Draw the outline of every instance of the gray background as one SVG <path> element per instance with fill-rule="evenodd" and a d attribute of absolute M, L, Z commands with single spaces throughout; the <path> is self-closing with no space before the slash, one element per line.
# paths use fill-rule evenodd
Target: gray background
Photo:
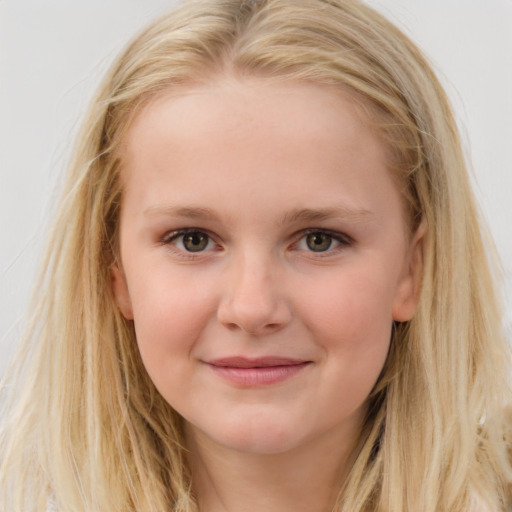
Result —
<path fill-rule="evenodd" d="M 76 130 L 88 102 L 100 78 L 112 60 L 131 36 L 149 21 L 175 4 L 173 0 L 0 0 L 0 376 L 4 370 L 18 339 L 53 205 L 56 184 L 63 173 Z M 505 268 L 508 329 L 512 324 L 512 152 L 512 0 L 374 0 L 369 2 L 401 26 L 429 55 L 455 106 L 467 148 L 473 162 L 475 187 L 485 215 L 489 223 Z"/>

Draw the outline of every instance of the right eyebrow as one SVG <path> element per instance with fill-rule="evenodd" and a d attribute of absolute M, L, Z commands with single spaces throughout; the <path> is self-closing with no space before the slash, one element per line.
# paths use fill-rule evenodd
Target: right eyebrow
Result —
<path fill-rule="evenodd" d="M 161 216 L 176 217 L 196 219 L 203 219 L 218 220 L 218 217 L 214 211 L 209 208 L 190 206 L 159 205 L 155 205 L 144 210 L 143 214 L 146 216 Z"/>

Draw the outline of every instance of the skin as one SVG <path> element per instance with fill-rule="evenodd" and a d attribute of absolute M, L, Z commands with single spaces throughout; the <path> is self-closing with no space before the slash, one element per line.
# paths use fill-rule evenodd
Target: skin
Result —
<path fill-rule="evenodd" d="M 350 98 L 322 85 L 221 77 L 215 83 L 161 95 L 150 102 L 138 115 L 127 133 L 123 153 L 124 194 L 120 224 L 121 266 L 112 269 L 113 290 L 124 317 L 134 322 L 139 350 L 149 375 L 164 398 L 185 418 L 195 488 L 201 510 L 213 511 L 301 511 L 329 510 L 350 465 L 350 454 L 358 435 L 367 399 L 387 358 L 392 322 L 409 320 L 416 307 L 421 269 L 421 232 L 408 236 L 401 197 L 386 165 L 385 150 L 377 136 L 357 113 Z M 299 371 L 278 382 L 249 385 L 231 382 L 218 373 L 211 361 L 234 356 L 246 358 L 283 357 L 304 362 Z M 185 228 L 202 232 L 206 245 L 191 253 L 189 241 L 179 233 Z"/>

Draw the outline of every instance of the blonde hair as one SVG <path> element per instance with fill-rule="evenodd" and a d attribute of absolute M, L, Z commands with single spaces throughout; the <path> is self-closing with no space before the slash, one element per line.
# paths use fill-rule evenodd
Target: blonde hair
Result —
<path fill-rule="evenodd" d="M 130 44 L 111 69 L 92 105 L 71 164 L 37 290 L 34 317 L 17 360 L 4 387 L 4 414 L 0 440 L 0 509 L 11 511 L 45 510 L 51 502 L 58 511 L 131 511 L 195 510 L 180 418 L 154 388 L 141 362 L 132 325 L 119 314 L 111 292 L 110 269 L 118 256 L 117 231 L 122 192 L 120 181 L 120 146 L 129 124 L 145 102 L 162 91 L 208 81 L 224 73 L 327 84 L 354 97 L 389 149 L 389 163 L 406 200 L 412 231 L 422 222 L 428 227 L 424 248 L 422 290 L 417 312 L 410 322 L 395 325 L 388 360 L 370 399 L 357 450 L 357 457 L 334 508 L 338 512 L 416 512 L 506 510 L 511 470 L 507 451 L 510 441 L 504 409 L 509 403 L 509 349 L 504 336 L 490 240 L 484 234 L 470 186 L 458 133 L 447 98 L 427 62 L 413 43 L 381 15 L 357 0 L 192 0 L 150 26 Z"/>

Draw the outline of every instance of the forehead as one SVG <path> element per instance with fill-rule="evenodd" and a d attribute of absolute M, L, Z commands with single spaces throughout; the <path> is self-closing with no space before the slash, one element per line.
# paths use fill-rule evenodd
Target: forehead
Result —
<path fill-rule="evenodd" d="M 372 139 L 365 152 L 386 150 L 374 137 L 368 137 L 374 126 L 369 120 L 368 110 L 360 107 L 361 99 L 333 87 L 309 82 L 287 81 L 269 78 L 221 76 L 207 83 L 171 88 L 148 100 L 131 123 L 122 145 L 122 156 L 126 167 L 131 167 L 142 155 L 141 148 L 153 148 L 163 138 L 176 155 L 183 142 L 192 137 L 206 146 L 220 141 L 206 137 L 212 128 L 224 135 L 223 145 L 265 143 L 269 137 L 279 137 L 284 152 L 288 144 L 303 140 L 308 143 L 301 148 L 305 151 L 310 148 L 322 149 L 324 145 L 356 146 L 364 133 L 365 138 Z M 268 137 L 259 137 L 262 127 Z M 294 150 L 301 152 L 300 145 L 294 144 Z"/>
<path fill-rule="evenodd" d="M 270 198 L 286 194 L 288 198 L 306 201 L 309 196 L 319 202 L 328 199 L 335 203 L 334 195 L 343 201 L 345 206 L 364 210 L 367 192 L 380 197 L 377 184 L 382 181 L 390 188 L 390 177 L 386 167 L 385 150 L 352 98 L 330 87 L 303 82 L 274 82 L 262 79 L 245 79 L 223 78 L 209 84 L 169 91 L 151 99 L 135 118 L 125 138 L 123 153 L 123 179 L 127 194 L 146 204 L 173 201 L 171 190 L 180 191 L 180 198 L 196 202 L 200 192 L 202 201 L 214 203 L 227 194 L 242 198 L 249 189 L 252 197 Z M 248 204 L 241 199 L 239 206 L 244 211 L 248 210 Z M 395 192 L 393 200 L 400 200 Z"/>

